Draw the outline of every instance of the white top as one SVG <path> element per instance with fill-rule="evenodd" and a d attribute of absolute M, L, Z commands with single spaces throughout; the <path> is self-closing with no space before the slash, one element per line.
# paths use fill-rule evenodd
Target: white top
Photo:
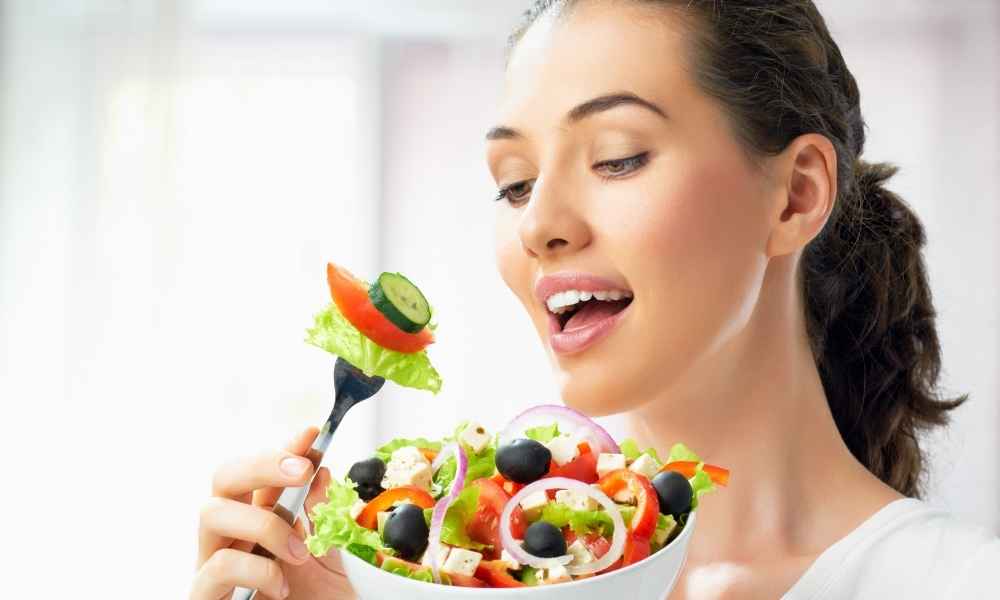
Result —
<path fill-rule="evenodd" d="M 932 508 L 917 499 L 906 498 L 891 502 L 873 515 L 856 529 L 822 553 L 792 588 L 783 596 L 781 600 L 883 600 L 889 598 L 904 598 L 910 600 L 979 599 L 1000 598 L 1000 538 L 963 523 L 946 513 Z"/>

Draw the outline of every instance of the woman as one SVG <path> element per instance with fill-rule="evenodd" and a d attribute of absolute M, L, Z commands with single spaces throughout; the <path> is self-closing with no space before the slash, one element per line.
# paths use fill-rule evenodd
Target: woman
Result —
<path fill-rule="evenodd" d="M 641 444 L 682 439 L 734 473 L 730 488 L 704 503 L 688 563 L 671 598 L 985 598 L 988 583 L 1000 583 L 987 569 L 1000 565 L 1000 541 L 934 511 L 918 500 L 924 459 L 917 433 L 942 424 L 963 399 L 942 399 L 937 391 L 940 351 L 922 252 L 925 232 L 914 213 L 883 185 L 896 169 L 860 160 L 865 140 L 858 88 L 816 7 L 808 0 L 567 0 L 538 1 L 512 39 L 500 123 L 488 133 L 488 165 L 497 183 L 497 263 L 506 283 L 524 305 L 552 359 L 564 402 L 595 416 L 624 412 Z M 192 599 L 225 598 L 234 584 L 257 586 L 273 597 L 352 597 L 335 559 L 307 559 L 298 534 L 262 509 L 246 506 L 251 490 L 302 482 L 309 472 L 280 469 L 307 448 L 315 431 L 308 431 L 282 452 L 220 469 L 213 499 L 202 518 L 200 564 Z M 567 290 L 590 292 L 560 315 L 550 294 Z M 251 541 L 261 541 L 281 563 L 246 554 Z M 595 291 L 621 291 L 621 301 L 587 299 Z M 319 475 L 310 504 L 318 500 L 329 474 Z M 254 500 L 267 506 L 276 495 L 265 488 Z"/>

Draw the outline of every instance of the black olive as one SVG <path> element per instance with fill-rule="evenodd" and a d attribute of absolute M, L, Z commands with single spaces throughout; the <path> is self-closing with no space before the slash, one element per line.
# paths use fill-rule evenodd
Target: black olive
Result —
<path fill-rule="evenodd" d="M 399 506 L 392 510 L 384 525 L 383 536 L 385 544 L 398 551 L 401 557 L 408 560 L 417 560 L 426 548 L 428 544 L 429 529 L 425 519 L 423 509 L 413 504 L 407 503 Z"/>
<path fill-rule="evenodd" d="M 651 483 L 656 491 L 659 502 L 660 512 L 665 515 L 672 515 L 676 520 L 682 514 L 690 511 L 692 501 L 693 491 L 689 481 L 682 474 L 672 471 L 664 471 L 654 476 Z"/>
<path fill-rule="evenodd" d="M 567 551 L 566 541 L 560 529 L 545 521 L 537 521 L 528 527 L 525 533 L 523 548 L 530 554 L 545 558 L 551 558 L 565 555 Z"/>
<path fill-rule="evenodd" d="M 496 454 L 495 460 L 498 471 L 508 480 L 523 484 L 531 483 L 541 478 L 546 474 L 550 466 L 551 456 L 550 450 L 538 441 L 530 439 L 517 439 L 500 447 Z"/>
<path fill-rule="evenodd" d="M 356 463 L 349 469 L 348 478 L 352 481 L 357 484 L 357 491 L 361 499 L 367 502 L 371 500 L 385 490 L 380 486 L 386 470 L 386 464 L 377 457 L 373 457 Z"/>

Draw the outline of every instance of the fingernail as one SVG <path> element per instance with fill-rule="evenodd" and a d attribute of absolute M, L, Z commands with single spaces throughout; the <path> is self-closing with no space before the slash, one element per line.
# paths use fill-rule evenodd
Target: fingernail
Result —
<path fill-rule="evenodd" d="M 308 557 L 308 550 L 303 541 L 293 534 L 289 537 L 288 546 L 291 553 L 296 559 L 302 560 Z"/>
<path fill-rule="evenodd" d="M 287 598 L 290 592 L 289 585 L 287 580 L 286 579 L 283 583 L 281 593 L 281 597 L 283 598 Z"/>
<path fill-rule="evenodd" d="M 302 458 L 289 457 L 282 460 L 280 464 L 280 468 L 287 476 L 297 477 L 304 473 L 309 468 L 309 462 Z"/>

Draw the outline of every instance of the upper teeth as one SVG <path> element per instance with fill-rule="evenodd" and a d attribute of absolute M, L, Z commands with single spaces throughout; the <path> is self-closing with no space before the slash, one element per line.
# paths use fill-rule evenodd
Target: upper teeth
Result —
<path fill-rule="evenodd" d="M 554 294 L 549 297 L 546 302 L 548 309 L 555 314 L 560 314 L 567 311 L 579 302 L 585 302 L 594 299 L 605 301 L 614 301 L 632 297 L 632 293 L 624 290 L 596 291 L 565 290 Z"/>

